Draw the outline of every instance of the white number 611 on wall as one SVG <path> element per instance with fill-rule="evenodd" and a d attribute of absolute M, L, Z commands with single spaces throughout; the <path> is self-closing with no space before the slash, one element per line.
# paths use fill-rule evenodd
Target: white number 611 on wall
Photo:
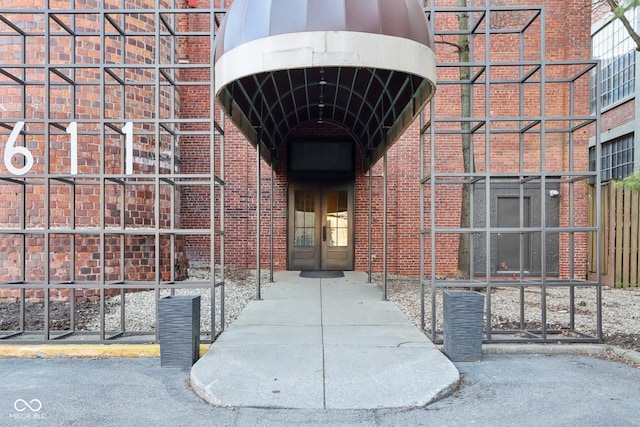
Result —
<path fill-rule="evenodd" d="M 18 138 L 24 127 L 25 123 L 24 121 L 17 122 L 10 135 L 4 150 L 4 165 L 11 174 L 20 176 L 28 173 L 34 165 L 34 159 L 32 154 L 26 147 L 16 145 Z M 133 174 L 133 122 L 126 122 L 121 131 L 125 136 L 125 174 L 129 175 Z M 70 135 L 70 150 L 71 158 L 70 175 L 77 175 L 78 171 L 78 139 L 77 122 L 71 122 L 66 129 L 66 133 Z M 18 168 L 13 165 L 12 158 L 17 155 L 22 155 L 25 160 L 24 166 Z"/>

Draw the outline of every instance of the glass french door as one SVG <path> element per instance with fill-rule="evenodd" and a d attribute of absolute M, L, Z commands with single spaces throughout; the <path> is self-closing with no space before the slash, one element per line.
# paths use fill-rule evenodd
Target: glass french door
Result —
<path fill-rule="evenodd" d="M 290 270 L 353 270 L 353 184 L 325 186 L 292 184 L 289 193 L 289 235 L 288 264 Z"/>

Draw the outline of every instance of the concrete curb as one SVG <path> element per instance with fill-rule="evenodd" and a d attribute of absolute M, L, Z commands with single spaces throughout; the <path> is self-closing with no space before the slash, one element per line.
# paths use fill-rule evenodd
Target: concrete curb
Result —
<path fill-rule="evenodd" d="M 0 358 L 129 358 L 160 357 L 160 348 L 159 344 L 64 344 L 21 345 L 5 344 L 0 346 Z M 203 355 L 209 348 L 211 344 L 201 344 L 200 349 L 200 354 Z"/>
<path fill-rule="evenodd" d="M 636 351 L 624 349 L 617 347 L 610 347 L 618 356 L 630 362 L 640 365 L 640 353 Z"/>
<path fill-rule="evenodd" d="M 601 344 L 538 344 L 533 343 L 529 344 L 483 344 L 483 354 L 491 355 L 510 354 L 530 354 L 553 355 L 598 355 L 607 351 L 609 346 Z"/>
<path fill-rule="evenodd" d="M 605 344 L 487 344 L 483 345 L 483 354 L 489 355 L 492 354 L 496 355 L 503 354 L 534 354 L 557 355 L 576 355 L 593 356 L 600 355 L 608 351 L 612 351 L 618 356 L 628 362 L 636 364 L 640 364 L 640 352 L 621 348 Z"/>
<path fill-rule="evenodd" d="M 2 344 L 0 348 L 0 358 L 54 358 L 58 357 L 77 358 L 123 358 L 160 357 L 160 348 L 159 344 L 59 344 L 26 345 Z M 483 354 L 488 355 L 513 354 L 579 355 L 591 356 L 600 355 L 610 350 L 623 359 L 631 363 L 640 364 L 640 352 L 602 344 L 484 344 L 483 349 Z M 210 348 L 211 344 L 200 344 L 200 356 L 204 355 Z M 441 346 L 437 347 L 442 350 Z"/>

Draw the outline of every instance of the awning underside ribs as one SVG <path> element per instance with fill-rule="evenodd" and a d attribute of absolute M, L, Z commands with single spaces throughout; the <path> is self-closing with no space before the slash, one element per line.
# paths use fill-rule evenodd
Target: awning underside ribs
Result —
<path fill-rule="evenodd" d="M 431 84 L 422 77 L 392 70 L 358 67 L 317 67 L 311 68 L 282 70 L 251 75 L 232 82 L 221 90 L 219 98 L 235 123 L 254 144 L 259 140 L 264 156 L 268 160 L 276 154 L 280 143 L 300 124 L 311 121 L 336 123 L 349 131 L 360 146 L 367 166 L 378 160 L 386 149 L 396 140 L 415 118 L 432 91 Z"/>

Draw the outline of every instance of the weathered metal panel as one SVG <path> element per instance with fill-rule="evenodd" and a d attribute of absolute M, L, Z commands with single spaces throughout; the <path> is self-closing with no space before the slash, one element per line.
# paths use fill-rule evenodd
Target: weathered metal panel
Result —
<path fill-rule="evenodd" d="M 184 295 L 172 295 L 160 299 L 158 303 L 158 324 L 162 367 L 190 367 L 199 359 L 200 331 L 200 296 Z"/>
<path fill-rule="evenodd" d="M 480 360 L 482 355 L 483 314 L 484 296 L 478 292 L 464 291 L 444 291 L 443 317 L 444 325 L 444 352 L 453 362 L 471 362 Z"/>

